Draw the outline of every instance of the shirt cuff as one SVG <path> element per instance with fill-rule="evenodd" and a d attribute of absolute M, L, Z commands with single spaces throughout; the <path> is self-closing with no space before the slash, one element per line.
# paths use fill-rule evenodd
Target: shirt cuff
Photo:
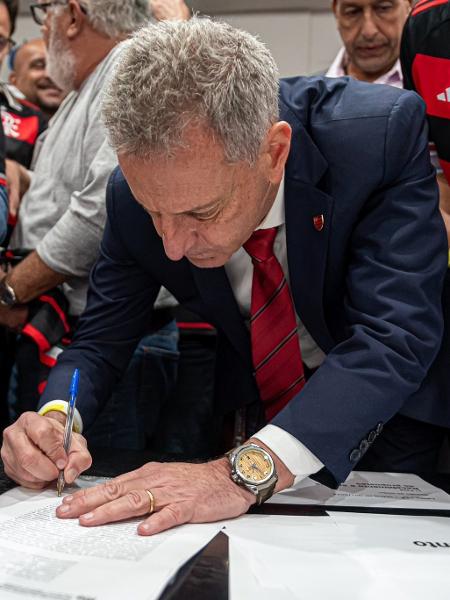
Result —
<path fill-rule="evenodd" d="M 317 472 L 324 467 L 323 463 L 302 443 L 289 433 L 277 426 L 269 424 L 251 437 L 256 438 L 262 442 L 275 453 L 278 457 L 295 476 L 295 484 L 309 476 Z"/>

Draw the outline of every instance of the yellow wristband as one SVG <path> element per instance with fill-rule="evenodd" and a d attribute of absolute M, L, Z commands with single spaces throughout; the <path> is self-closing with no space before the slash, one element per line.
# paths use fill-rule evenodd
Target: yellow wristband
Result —
<path fill-rule="evenodd" d="M 54 400 L 48 402 L 43 406 L 39 409 L 38 414 L 44 416 L 48 413 L 52 411 L 56 411 L 61 412 L 67 415 L 68 409 L 68 402 L 60 400 Z M 81 416 L 78 410 L 75 407 L 73 426 L 73 432 L 82 434 L 83 429 L 83 424 Z"/>

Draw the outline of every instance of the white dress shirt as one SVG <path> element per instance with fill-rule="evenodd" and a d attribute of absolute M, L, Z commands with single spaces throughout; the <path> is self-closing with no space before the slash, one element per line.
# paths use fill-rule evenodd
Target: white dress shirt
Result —
<path fill-rule="evenodd" d="M 400 60 L 397 60 L 394 65 L 389 71 L 382 75 L 372 83 L 389 85 L 400 88 L 403 88 L 403 75 L 401 67 Z M 346 68 L 347 56 L 344 48 L 341 48 L 332 64 L 326 73 L 326 76 L 332 78 L 341 77 L 347 75 Z"/>
<path fill-rule="evenodd" d="M 268 446 L 282 461 L 296 477 L 296 482 L 320 470 L 324 465 L 310 451 L 303 443 L 287 432 L 276 426 L 269 424 L 253 436 Z M 224 266 L 241 313 L 248 325 L 250 315 L 253 266 L 250 255 L 241 247 Z M 272 207 L 265 219 L 258 229 L 278 228 L 274 244 L 274 253 L 280 263 L 289 285 L 289 276 L 285 224 L 284 179 L 283 179 Z M 318 367 L 324 359 L 325 355 L 315 342 L 297 315 L 297 327 L 303 362 L 311 369 Z"/>

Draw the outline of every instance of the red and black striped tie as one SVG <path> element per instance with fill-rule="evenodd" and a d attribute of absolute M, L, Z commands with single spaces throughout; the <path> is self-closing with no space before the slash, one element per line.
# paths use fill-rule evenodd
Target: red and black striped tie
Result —
<path fill-rule="evenodd" d="M 265 408 L 266 417 L 270 421 L 304 386 L 305 380 L 297 329 L 297 323 L 291 295 L 283 270 L 274 253 L 273 249 L 277 228 L 256 230 L 243 247 L 251 257 L 254 266 L 251 301 L 251 315 L 250 326 L 253 363 L 260 395 Z"/>

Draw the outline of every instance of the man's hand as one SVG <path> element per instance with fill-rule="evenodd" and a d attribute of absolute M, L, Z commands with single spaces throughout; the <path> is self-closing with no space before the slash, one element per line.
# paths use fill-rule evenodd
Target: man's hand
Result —
<path fill-rule="evenodd" d="M 203 464 L 169 463 L 149 463 L 134 471 L 118 477 L 105 484 L 90 489 L 82 490 L 64 498 L 62 504 L 57 510 L 57 516 L 63 518 L 79 518 L 80 525 L 94 526 L 149 514 L 149 497 L 145 490 L 150 490 L 155 499 L 155 512 L 138 525 L 138 533 L 142 535 L 152 535 L 184 523 L 200 523 L 217 521 L 236 517 L 247 512 L 256 499 L 252 493 L 237 485 L 231 480 L 229 463 L 226 458 Z"/>
<path fill-rule="evenodd" d="M 204 523 L 233 518 L 245 514 L 256 501 L 255 495 L 232 481 L 230 465 L 227 457 L 203 464 L 171 463 L 149 463 L 136 470 L 116 478 L 102 485 L 80 491 L 63 499 L 62 504 L 57 510 L 57 516 L 61 518 L 78 518 L 82 526 L 95 526 L 147 515 L 146 519 L 138 525 L 138 533 L 142 535 L 152 535 L 185 523 Z M 279 478 L 276 492 L 292 485 L 294 476 L 272 451 Z M 150 501 L 146 489 L 152 493 L 155 501 L 154 513 L 149 516 Z M 258 444 L 270 452 L 269 448 L 256 439 L 248 441 Z"/>
<path fill-rule="evenodd" d="M 0 325 L 5 327 L 13 331 L 19 332 L 23 327 L 27 321 L 28 315 L 29 310 L 27 305 L 18 305 L 11 307 L 0 305 Z"/>
<path fill-rule="evenodd" d="M 7 159 L 6 162 L 6 176 L 8 188 L 9 208 L 10 215 L 16 216 L 19 209 L 21 199 L 28 189 L 30 184 L 30 177 L 27 170 L 17 162 Z"/>
<path fill-rule="evenodd" d="M 59 469 L 64 469 L 65 481 L 70 484 L 75 480 L 78 475 L 90 467 L 92 460 L 85 439 L 79 434 L 73 434 L 71 447 L 68 457 L 63 448 L 64 427 L 60 413 L 50 413 L 44 417 L 32 412 L 28 412 L 21 415 L 18 420 L 4 431 L 1 452 L 6 474 L 19 484 L 25 487 L 35 489 L 42 489 L 58 477 Z"/>
<path fill-rule="evenodd" d="M 150 0 L 149 3 L 153 16 L 158 20 L 189 20 L 191 16 L 190 10 L 183 0 Z"/>

